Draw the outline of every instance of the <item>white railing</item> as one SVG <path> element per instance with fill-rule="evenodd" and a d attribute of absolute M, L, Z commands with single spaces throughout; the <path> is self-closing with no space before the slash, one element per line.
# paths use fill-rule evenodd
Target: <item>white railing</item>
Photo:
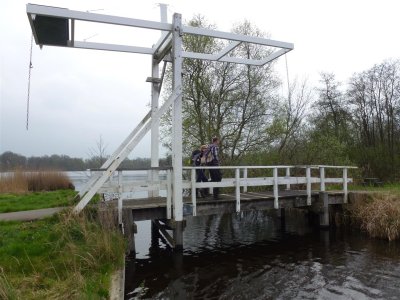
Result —
<path fill-rule="evenodd" d="M 236 211 L 240 212 L 241 192 L 246 193 L 249 187 L 254 187 L 273 186 L 274 208 L 279 208 L 279 186 L 285 186 L 285 190 L 290 190 L 292 185 L 306 185 L 307 205 L 311 205 L 312 188 L 312 184 L 319 184 L 319 191 L 326 191 L 326 184 L 341 184 L 344 195 L 344 203 L 347 203 L 347 197 L 348 193 L 347 184 L 353 180 L 348 177 L 348 169 L 353 169 L 357 167 L 349 166 L 331 166 L 320 165 L 316 166 L 225 166 L 213 167 L 209 166 L 195 167 L 183 167 L 183 171 L 188 173 L 182 183 L 183 190 L 190 191 L 193 217 L 197 215 L 197 200 L 196 189 L 207 188 L 211 190 L 215 187 L 235 187 Z M 167 218 L 171 220 L 173 213 L 173 207 L 178 209 L 177 205 L 173 203 L 172 194 L 172 169 L 153 169 L 143 170 L 139 180 L 124 180 L 123 171 L 115 171 L 117 176 L 111 176 L 109 181 L 104 184 L 99 191 L 101 193 L 115 193 L 119 195 L 118 202 L 119 219 L 122 223 L 122 208 L 124 199 L 123 194 L 142 192 L 147 192 L 147 196 L 158 195 L 166 197 Z M 206 170 L 213 169 L 230 170 L 234 173 L 234 177 L 230 178 L 223 178 L 221 182 L 196 182 L 196 169 L 202 169 Z M 325 169 L 342 169 L 342 177 L 339 178 L 325 177 Z M 249 170 L 258 170 L 258 173 L 265 173 L 265 176 L 249 177 Z M 305 176 L 292 176 L 294 169 L 298 170 L 305 169 Z M 319 170 L 319 176 L 312 176 L 312 170 Z M 271 174 L 272 169 L 272 176 L 268 176 L 268 172 Z M 279 174 L 284 172 L 284 176 Z M 147 198 L 144 194 L 142 198 Z"/>
<path fill-rule="evenodd" d="M 353 180 L 347 176 L 349 169 L 354 169 L 357 167 L 347 166 L 334 166 L 318 165 L 316 166 L 223 166 L 213 167 L 209 166 L 195 167 L 183 167 L 184 170 L 190 171 L 190 180 L 183 181 L 182 187 L 185 189 L 191 189 L 191 197 L 193 209 L 193 216 L 196 216 L 197 206 L 197 200 L 196 189 L 204 188 L 225 187 L 235 187 L 236 211 L 240 212 L 240 190 L 242 190 L 245 194 L 250 186 L 273 186 L 274 208 L 279 209 L 279 186 L 286 185 L 286 190 L 290 190 L 291 185 L 305 184 L 307 193 L 307 205 L 311 205 L 312 184 L 320 184 L 320 191 L 326 191 L 326 184 L 342 184 L 344 196 L 344 203 L 347 203 L 348 190 L 347 185 Z M 220 182 L 196 182 L 196 169 L 201 169 L 205 170 L 210 169 L 234 170 L 235 178 L 225 178 Z M 268 171 L 272 169 L 272 176 L 258 177 L 248 177 L 248 169 L 256 169 Z M 342 169 L 342 177 L 338 178 L 325 178 L 325 169 Z M 305 176 L 291 176 L 291 169 L 305 169 Z M 312 177 L 310 171 L 314 169 L 319 169 L 319 177 Z M 279 176 L 279 170 L 285 170 L 285 176 Z M 242 172 L 242 178 L 240 175 Z"/>

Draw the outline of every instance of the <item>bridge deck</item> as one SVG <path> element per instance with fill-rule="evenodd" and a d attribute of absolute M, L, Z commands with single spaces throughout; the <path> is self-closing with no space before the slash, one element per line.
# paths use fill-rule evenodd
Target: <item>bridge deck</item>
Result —
<path fill-rule="evenodd" d="M 162 219 L 166 218 L 166 197 L 156 197 L 154 198 L 128 199 L 123 201 L 123 208 L 132 210 L 134 221 L 153 219 Z M 232 213 L 236 212 L 236 199 L 234 194 L 221 194 L 219 200 L 214 200 L 212 196 L 204 198 L 198 198 L 196 201 L 196 216 L 206 215 Z M 274 208 L 274 198 L 272 190 L 262 192 L 248 192 L 240 194 L 240 211 L 253 210 L 265 210 Z M 306 191 L 301 191 L 291 190 L 289 191 L 279 191 L 279 208 L 302 207 L 307 207 L 307 195 Z M 329 192 L 329 204 L 338 204 L 343 203 L 343 192 Z M 191 197 L 184 197 L 184 213 L 185 217 L 191 216 L 193 207 Z M 311 194 L 311 201 L 314 205 L 319 197 L 319 191 L 313 191 Z"/>

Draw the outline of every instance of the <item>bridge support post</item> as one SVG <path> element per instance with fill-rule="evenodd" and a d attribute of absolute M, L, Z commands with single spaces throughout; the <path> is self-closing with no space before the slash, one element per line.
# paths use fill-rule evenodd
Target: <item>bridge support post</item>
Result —
<path fill-rule="evenodd" d="M 183 249 L 183 235 L 184 225 L 184 221 L 176 221 L 174 225 L 173 234 L 173 238 L 174 244 L 173 246 L 175 251 L 182 251 Z"/>
<path fill-rule="evenodd" d="M 128 256 L 132 257 L 136 257 L 135 240 L 134 236 L 136 232 L 137 234 L 137 229 L 136 224 L 135 224 L 133 219 L 132 210 L 130 209 L 123 209 L 122 213 L 122 217 L 124 226 L 124 234 L 128 241 L 128 247 L 127 252 L 128 250 Z"/>
<path fill-rule="evenodd" d="M 277 210 L 277 215 L 279 219 L 280 217 L 281 228 L 283 231 L 286 230 L 286 220 L 285 222 L 286 217 L 285 212 L 285 208 L 281 208 Z"/>
<path fill-rule="evenodd" d="M 322 228 L 327 228 L 330 226 L 329 221 L 329 200 L 328 193 L 326 192 L 320 192 L 319 195 L 319 200 L 321 204 L 322 208 L 319 215 L 319 226 Z"/>

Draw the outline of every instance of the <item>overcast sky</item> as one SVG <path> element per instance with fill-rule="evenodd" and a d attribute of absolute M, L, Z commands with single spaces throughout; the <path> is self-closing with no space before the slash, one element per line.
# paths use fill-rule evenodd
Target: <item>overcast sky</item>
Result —
<path fill-rule="evenodd" d="M 107 146 L 107 152 L 111 154 L 149 110 L 150 94 L 150 84 L 144 81 L 151 75 L 151 56 L 56 47 L 43 47 L 42 51 L 37 45 L 33 46 L 29 120 L 29 131 L 26 130 L 26 115 L 29 59 L 31 31 L 26 13 L 26 2 L 18 0 L 0 0 L 1 73 L 0 78 L 0 153 L 10 151 L 27 156 L 36 156 L 58 154 L 87 158 L 90 148 L 94 148 L 101 135 Z M 290 77 L 308 78 L 309 85 L 318 85 L 319 72 L 334 72 L 339 80 L 345 83 L 353 73 L 365 70 L 389 58 L 400 58 L 399 20 L 400 0 L 332 0 L 218 1 L 212 0 L 192 1 L 184 0 L 168 1 L 161 2 L 169 4 L 168 12 L 169 22 L 174 11 L 180 13 L 185 21 L 197 14 L 203 15 L 220 30 L 229 31 L 233 25 L 246 19 L 270 35 L 271 39 L 294 43 L 295 49 L 287 55 Z M 39 0 L 34 3 L 77 10 L 149 20 L 159 21 L 160 15 L 156 1 L 105 1 Z M 158 40 L 159 32 L 144 30 L 110 30 L 109 26 L 87 26 L 80 29 L 77 39 L 86 39 L 92 42 L 109 42 L 150 47 Z M 129 157 L 150 157 L 150 137 L 146 137 Z M 281 56 L 276 66 L 278 71 L 284 73 L 285 59 Z"/>

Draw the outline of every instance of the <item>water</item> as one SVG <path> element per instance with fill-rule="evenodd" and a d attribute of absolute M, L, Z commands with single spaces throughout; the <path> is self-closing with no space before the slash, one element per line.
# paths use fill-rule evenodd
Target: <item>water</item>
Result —
<path fill-rule="evenodd" d="M 150 222 L 138 222 L 138 233 L 136 237 L 137 258 L 127 262 L 126 273 L 126 299 L 324 299 L 400 299 L 400 244 L 369 238 L 357 231 L 319 231 L 309 226 L 306 217 L 302 213 L 288 214 L 284 226 L 274 214 L 263 212 L 249 212 L 236 215 L 216 216 L 189 218 L 184 234 L 184 252 L 180 254 L 172 252 L 160 241 L 150 241 Z"/>
<path fill-rule="evenodd" d="M 75 187 L 75 191 L 80 191 L 85 185 L 91 176 L 91 170 L 85 171 L 73 171 L 65 172 Z M 123 182 L 144 181 L 148 179 L 147 171 L 139 170 L 135 171 L 124 171 L 122 178 Z M 125 199 L 142 198 L 147 197 L 147 191 L 137 191 L 135 192 L 123 193 L 122 196 Z M 107 200 L 113 199 L 120 195 L 116 193 L 105 193 L 104 199 Z M 160 180 L 166 180 L 166 173 L 161 170 L 159 176 Z M 114 173 L 109 180 L 116 182 L 118 182 L 118 174 Z M 161 196 L 166 196 L 166 191 L 162 190 L 159 191 Z"/>

